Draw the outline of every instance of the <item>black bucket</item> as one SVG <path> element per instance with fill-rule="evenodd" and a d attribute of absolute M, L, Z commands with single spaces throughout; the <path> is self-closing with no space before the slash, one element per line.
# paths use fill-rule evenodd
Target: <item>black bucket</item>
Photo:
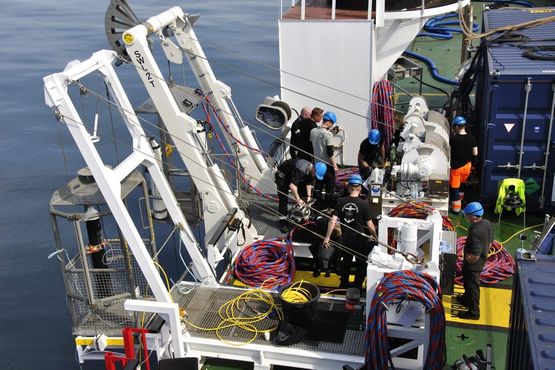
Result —
<path fill-rule="evenodd" d="M 293 325 L 306 326 L 313 323 L 317 320 L 317 303 L 320 296 L 320 292 L 318 287 L 311 283 L 306 281 L 302 281 L 287 285 L 280 294 L 279 298 L 284 316 L 285 321 Z M 283 298 L 284 293 L 286 293 L 290 287 L 294 291 L 298 288 L 298 293 L 302 294 L 307 300 L 306 302 L 292 302 Z"/>

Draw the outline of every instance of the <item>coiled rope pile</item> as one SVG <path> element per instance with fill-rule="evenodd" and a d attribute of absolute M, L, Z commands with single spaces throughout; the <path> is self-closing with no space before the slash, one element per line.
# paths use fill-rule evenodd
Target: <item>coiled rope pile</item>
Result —
<path fill-rule="evenodd" d="M 411 201 L 409 202 L 400 204 L 391 210 L 388 214 L 388 216 L 393 217 L 409 218 L 418 219 L 425 219 L 432 214 L 435 209 L 427 203 L 416 201 Z M 443 219 L 442 224 L 442 229 L 445 230 L 450 231 L 454 230 L 451 220 L 446 216 L 442 216 Z"/>
<path fill-rule="evenodd" d="M 515 261 L 499 241 L 494 241 L 490 247 L 486 262 L 480 277 L 481 284 L 489 285 L 498 283 L 513 275 L 515 268 Z M 457 284 L 463 284 L 462 271 L 463 259 L 464 261 L 463 252 L 466 241 L 466 237 L 458 237 L 456 245 L 457 247 L 457 253 L 456 276 L 455 280 Z"/>
<path fill-rule="evenodd" d="M 289 284 L 292 280 L 295 273 L 295 267 L 294 254 L 292 246 L 291 239 L 285 239 L 279 238 L 276 239 L 257 241 L 245 247 L 238 255 L 234 268 L 234 275 L 240 281 L 249 286 L 256 287 L 264 285 L 265 288 L 271 288 L 277 286 Z"/>
<path fill-rule="evenodd" d="M 388 304 L 398 303 L 402 304 L 404 300 L 420 302 L 424 307 L 426 312 L 430 314 L 430 329 L 429 348 L 423 369 L 439 370 L 444 368 L 446 359 L 445 336 L 445 316 L 441 298 L 441 291 L 436 281 L 427 274 L 410 271 L 398 271 L 385 274 L 376 289 L 372 302 L 367 322 L 366 342 L 366 359 L 369 369 L 387 369 L 392 360 L 389 348 L 386 313 Z"/>
<path fill-rule="evenodd" d="M 304 280 L 302 280 L 293 284 L 289 287 L 284 290 L 280 295 L 280 296 L 284 301 L 292 303 L 306 303 L 317 297 L 313 297 L 311 292 L 307 289 L 303 287 Z"/>
<path fill-rule="evenodd" d="M 344 190 L 346 187 L 347 182 L 349 177 L 354 174 L 358 174 L 358 167 L 347 167 L 345 168 L 339 168 L 337 172 L 336 170 L 335 185 L 336 189 L 340 190 Z"/>
<path fill-rule="evenodd" d="M 394 85 L 389 81 L 384 80 L 374 83 L 372 93 L 371 112 L 371 125 L 372 129 L 378 129 L 380 132 L 386 152 L 388 152 L 393 141 L 395 121 L 394 116 L 395 111 L 393 99 L 394 93 Z"/>

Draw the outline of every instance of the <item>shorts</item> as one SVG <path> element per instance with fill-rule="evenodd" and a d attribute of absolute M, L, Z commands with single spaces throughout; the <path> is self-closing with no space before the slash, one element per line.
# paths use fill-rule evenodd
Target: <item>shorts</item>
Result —
<path fill-rule="evenodd" d="M 449 186 L 452 188 L 456 189 L 460 188 L 461 183 L 465 183 L 467 180 L 470 174 L 471 170 L 471 162 L 468 162 L 467 164 L 459 168 L 453 169 L 450 170 L 450 179 Z"/>

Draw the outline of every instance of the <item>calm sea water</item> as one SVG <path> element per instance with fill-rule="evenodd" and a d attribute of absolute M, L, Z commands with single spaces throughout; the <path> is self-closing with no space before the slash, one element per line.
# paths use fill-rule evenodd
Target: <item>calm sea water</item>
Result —
<path fill-rule="evenodd" d="M 84 163 L 74 144 L 67 135 L 67 129 L 56 122 L 44 102 L 42 77 L 61 70 L 72 59 L 85 59 L 98 50 L 108 47 L 104 34 L 104 14 L 107 0 L 95 1 L 69 0 L 63 1 L 20 0 L 3 3 L 0 15 L 1 58 L 0 67 L 0 116 L 2 132 L 0 136 L 0 189 L 1 197 L 0 228 L 1 241 L 0 272 L 0 369 L 77 369 L 69 316 L 65 300 L 61 273 L 57 261 L 47 259 L 54 246 L 48 211 L 48 203 L 54 190 L 65 183 Z M 236 104 L 246 119 L 251 120 L 255 107 L 264 96 L 277 94 L 278 71 L 247 62 L 253 60 L 278 67 L 277 19 L 279 14 L 279 1 L 239 0 L 199 0 L 179 3 L 168 0 L 133 0 L 132 6 L 139 18 L 144 19 L 175 5 L 181 6 L 188 12 L 201 14 L 196 31 L 210 59 L 218 63 L 213 65 L 217 77 L 231 86 Z M 260 77 L 267 82 L 234 72 L 229 65 Z M 61 149 L 62 141 L 65 148 L 66 164 Z M 219 47 L 231 50 L 234 54 L 225 53 Z"/>

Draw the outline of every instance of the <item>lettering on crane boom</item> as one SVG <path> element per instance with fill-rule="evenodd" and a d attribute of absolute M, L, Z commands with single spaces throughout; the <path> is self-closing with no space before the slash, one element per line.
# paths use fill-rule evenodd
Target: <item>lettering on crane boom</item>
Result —
<path fill-rule="evenodd" d="M 147 78 L 148 83 L 150 83 L 152 87 L 155 87 L 154 79 L 151 72 L 150 73 L 149 69 L 144 66 L 145 62 L 145 60 L 140 51 L 136 50 L 134 53 L 137 63 L 139 64 L 140 68 L 145 74 L 146 80 Z"/>

